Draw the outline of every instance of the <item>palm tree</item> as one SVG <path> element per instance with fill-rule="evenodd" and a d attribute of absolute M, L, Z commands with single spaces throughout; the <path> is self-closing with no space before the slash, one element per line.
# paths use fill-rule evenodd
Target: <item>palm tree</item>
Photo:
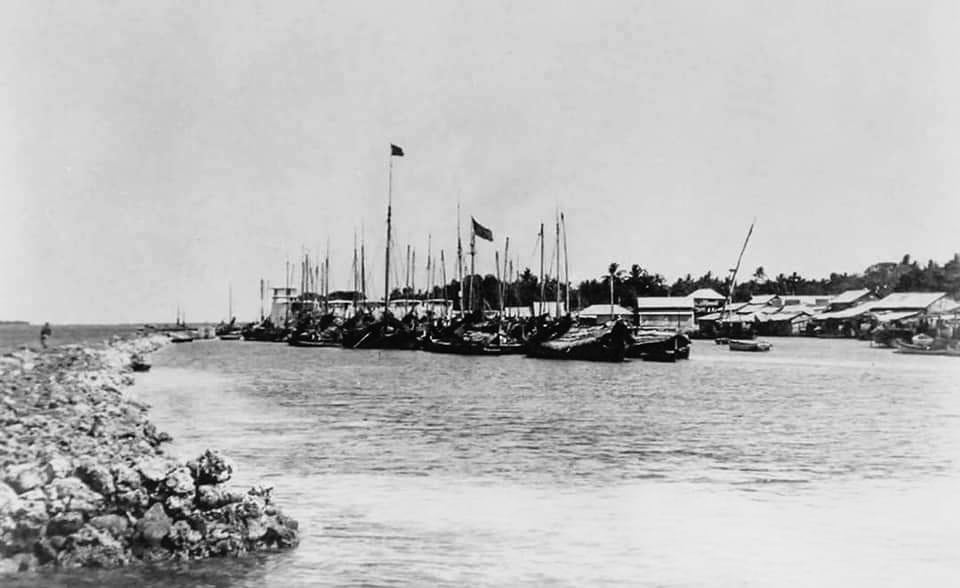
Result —
<path fill-rule="evenodd" d="M 614 284 L 616 280 L 618 280 L 623 271 L 619 269 L 619 264 L 613 261 L 608 268 L 608 278 L 610 286 L 610 308 L 611 320 L 614 316 Z"/>

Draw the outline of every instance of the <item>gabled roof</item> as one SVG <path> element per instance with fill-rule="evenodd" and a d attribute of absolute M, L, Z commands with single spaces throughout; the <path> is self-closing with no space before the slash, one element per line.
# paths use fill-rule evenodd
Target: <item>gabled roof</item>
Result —
<path fill-rule="evenodd" d="M 711 288 L 700 288 L 687 296 L 692 300 L 711 300 L 722 301 L 726 298 Z"/>
<path fill-rule="evenodd" d="M 832 304 L 846 304 L 854 302 L 862 297 L 870 294 L 870 290 L 866 289 L 858 289 L 856 290 L 847 290 L 832 298 L 830 302 Z"/>
<path fill-rule="evenodd" d="M 768 295 L 755 295 L 751 296 L 750 300 L 750 304 L 759 304 L 763 305 L 768 304 L 774 299 L 777 298 L 777 294 L 770 294 Z"/>
<path fill-rule="evenodd" d="M 610 316 L 611 312 L 611 304 L 594 304 L 583 309 L 578 313 L 582 317 Z M 633 311 L 624 307 L 615 304 L 613 307 L 613 313 L 617 316 L 633 316 Z"/>
<path fill-rule="evenodd" d="M 876 303 L 874 302 L 851 307 L 843 310 L 821 313 L 815 316 L 816 320 L 839 319 L 843 319 L 854 318 L 864 314 L 868 314 Z"/>
<path fill-rule="evenodd" d="M 915 293 L 906 292 L 891 294 L 877 302 L 873 307 L 874 311 L 894 310 L 925 309 L 947 295 L 943 292 L 935 292 Z"/>
<path fill-rule="evenodd" d="M 693 300 L 688 297 L 638 297 L 636 300 L 636 305 L 639 310 L 664 309 L 674 309 L 693 310 Z"/>
<path fill-rule="evenodd" d="M 795 306 L 799 305 L 812 306 L 825 306 L 832 301 L 831 296 L 823 294 L 821 295 L 782 295 L 781 298 L 785 306 Z"/>
<path fill-rule="evenodd" d="M 909 311 L 904 311 L 896 312 L 898 311 L 881 312 L 876 315 L 877 320 L 881 323 L 886 323 L 914 317 L 921 313 L 920 311 L 912 310 L 914 311 L 907 310 Z"/>
<path fill-rule="evenodd" d="M 725 310 L 728 312 L 735 312 L 749 305 L 745 302 L 739 302 L 737 303 L 733 303 L 726 305 Z"/>
<path fill-rule="evenodd" d="M 811 316 L 814 314 L 810 310 L 802 308 L 798 308 L 772 313 L 758 313 L 756 316 L 757 320 L 761 322 L 774 322 L 791 321 L 802 316 Z"/>

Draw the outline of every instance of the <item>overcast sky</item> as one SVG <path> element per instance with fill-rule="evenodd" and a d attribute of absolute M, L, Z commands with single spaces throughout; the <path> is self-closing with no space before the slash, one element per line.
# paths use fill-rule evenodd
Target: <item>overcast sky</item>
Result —
<path fill-rule="evenodd" d="M 418 285 L 423 285 L 428 233 L 447 256 L 448 278 L 453 276 L 458 198 L 466 227 L 471 215 L 493 230 L 497 244 L 479 243 L 478 270 L 493 274 L 493 251 L 511 236 L 511 259 L 536 268 L 535 241 L 540 222 L 552 223 L 557 206 L 566 212 L 572 279 L 601 275 L 611 261 L 640 264 L 669 278 L 731 268 L 752 218 L 758 218 L 744 267 L 823 278 L 831 271 L 857 272 L 876 261 L 913 257 L 944 262 L 960 247 L 960 2 L 800 1 L 385 2 L 107 2 L 3 2 L 0 23 L 0 319 L 65 322 L 173 321 L 178 303 L 193 321 L 226 317 L 228 284 L 233 284 L 235 313 L 244 321 L 258 314 L 258 279 L 283 283 L 285 259 L 331 244 L 333 288 L 348 288 L 354 233 L 364 225 L 373 293 L 381 293 L 390 142 L 403 146 L 407 157 L 395 159 L 393 199 L 396 241 L 417 247 Z"/>

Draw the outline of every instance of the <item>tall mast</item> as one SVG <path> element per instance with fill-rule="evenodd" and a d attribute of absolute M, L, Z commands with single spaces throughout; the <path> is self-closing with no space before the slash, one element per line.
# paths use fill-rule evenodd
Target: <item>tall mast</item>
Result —
<path fill-rule="evenodd" d="M 440 260 L 442 275 L 442 283 L 443 281 L 442 290 L 442 296 L 445 302 L 446 300 L 446 287 L 447 283 L 445 263 L 444 252 L 441 248 L 440 256 Z"/>
<path fill-rule="evenodd" d="M 406 251 L 405 277 L 404 282 L 404 298 L 407 298 L 407 293 L 410 287 L 410 270 L 411 248 L 410 244 L 407 244 Z"/>
<path fill-rule="evenodd" d="M 730 302 L 732 298 L 737 274 L 739 270 L 744 253 L 753 231 L 756 219 L 754 218 L 750 226 L 741 250 L 735 267 L 732 272 L 730 283 L 729 290 L 724 302 L 724 305 L 721 311 L 721 320 L 722 320 L 727 306 Z"/>
<path fill-rule="evenodd" d="M 505 239 L 505 245 L 503 261 L 503 280 L 500 284 L 501 310 L 501 314 L 502 314 L 506 305 L 505 298 L 506 300 L 507 287 L 506 285 L 509 281 L 507 270 L 509 253 L 509 239 L 508 235 Z"/>
<path fill-rule="evenodd" d="M 503 306 L 503 300 L 502 293 L 500 268 L 499 257 L 499 251 L 495 251 L 495 265 L 496 277 L 498 285 L 498 299 L 500 313 L 502 316 Z"/>
<path fill-rule="evenodd" d="M 470 251 L 471 260 L 470 265 L 470 310 L 473 311 L 476 303 L 474 291 L 475 265 L 475 257 L 476 253 L 475 244 L 475 233 L 472 220 L 471 228 Z"/>
<path fill-rule="evenodd" d="M 391 224 L 392 208 L 392 173 L 393 149 L 391 145 L 391 154 L 389 158 L 388 185 L 388 198 L 387 225 L 385 263 L 385 276 L 384 287 L 385 291 L 384 298 L 384 316 L 388 312 L 389 306 L 389 279 L 390 257 Z"/>
<path fill-rule="evenodd" d="M 560 316 L 560 311 L 561 293 L 560 289 L 561 285 L 560 278 L 560 230 L 559 211 L 556 217 L 556 254 L 557 260 L 555 285 L 556 283 L 556 307 L 555 314 L 558 319 Z"/>
<path fill-rule="evenodd" d="M 326 246 L 324 264 L 324 274 L 325 274 L 323 287 L 324 305 L 324 314 L 329 314 L 329 308 L 328 302 L 329 294 L 330 268 L 329 252 L 330 250 L 330 242 L 328 236 Z"/>
<path fill-rule="evenodd" d="M 510 260 L 509 265 L 509 273 L 510 277 L 507 281 L 514 286 L 515 299 L 519 305 L 519 300 L 517 294 L 514 273 L 514 265 L 513 260 Z"/>
<path fill-rule="evenodd" d="M 232 319 L 233 315 L 232 308 L 232 284 L 228 283 L 228 323 Z"/>
<path fill-rule="evenodd" d="M 570 291 L 569 272 L 567 246 L 567 235 L 564 215 L 561 211 L 560 216 L 563 232 L 563 245 L 564 267 L 565 299 L 565 311 L 568 315 L 570 312 Z"/>
<path fill-rule="evenodd" d="M 366 304 L 366 292 L 365 269 L 365 237 L 363 224 L 361 224 L 360 266 L 360 272 L 361 294 L 364 305 Z"/>
<path fill-rule="evenodd" d="M 432 235 L 428 233 L 428 246 L 426 268 L 426 294 L 425 298 L 428 299 L 431 297 L 432 279 L 431 273 Z"/>
<path fill-rule="evenodd" d="M 461 233 L 460 208 L 460 204 L 458 200 L 457 209 L 457 223 L 458 227 L 457 232 L 457 257 L 458 279 L 460 298 L 461 316 L 464 314 L 466 306 L 466 291 L 463 282 L 463 259 Z"/>
<path fill-rule="evenodd" d="M 539 314 L 543 314 L 544 309 L 545 297 L 544 268 L 544 224 L 541 223 L 539 232 L 540 250 L 540 305 Z"/>
<path fill-rule="evenodd" d="M 353 293 L 354 310 L 355 312 L 358 304 L 358 294 L 359 282 L 358 269 L 359 271 L 358 262 L 357 235 L 354 229 L 353 257 L 352 263 Z"/>

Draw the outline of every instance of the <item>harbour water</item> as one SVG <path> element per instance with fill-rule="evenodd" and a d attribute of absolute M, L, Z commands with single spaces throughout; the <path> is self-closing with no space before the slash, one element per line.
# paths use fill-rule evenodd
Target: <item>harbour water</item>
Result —
<path fill-rule="evenodd" d="M 674 364 L 642 363 L 606 364 L 332 349 L 300 349 L 278 344 L 212 341 L 168 346 L 153 356 L 154 370 L 140 376 L 131 394 L 152 404 L 152 421 L 175 436 L 174 451 L 188 458 L 207 447 L 221 448 L 238 465 L 236 483 L 273 485 L 278 502 L 302 524 L 303 544 L 289 553 L 178 566 L 46 576 L 49 585 L 234 586 L 366 585 L 593 586 L 952 586 L 960 575 L 960 501 L 960 359 L 902 356 L 855 340 L 774 339 L 774 351 L 765 354 L 735 353 L 709 342 L 696 342 L 691 360 Z"/>

